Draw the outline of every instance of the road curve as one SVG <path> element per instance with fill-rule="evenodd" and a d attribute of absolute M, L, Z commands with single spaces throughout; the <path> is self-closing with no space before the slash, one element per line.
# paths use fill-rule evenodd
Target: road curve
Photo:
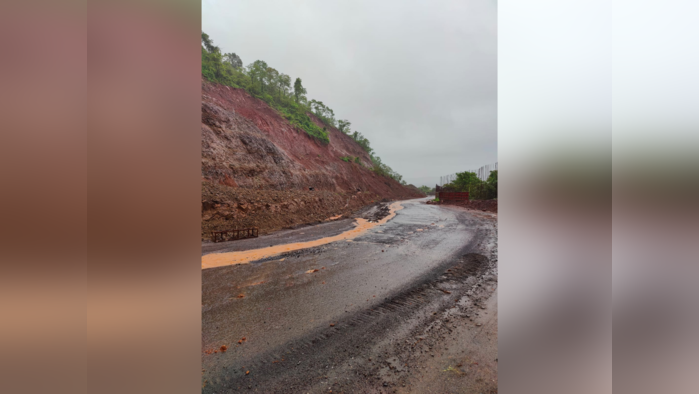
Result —
<path fill-rule="evenodd" d="M 343 240 L 243 264 L 211 268 L 202 270 L 202 392 L 327 392 L 333 384 L 339 384 L 350 392 L 394 383 L 384 376 L 369 376 L 370 357 L 378 348 L 405 336 L 422 322 L 427 308 L 435 309 L 449 301 L 452 306 L 467 290 L 454 287 L 454 283 L 476 286 L 474 277 L 491 272 L 488 283 L 493 283 L 492 264 L 485 255 L 493 242 L 494 215 L 469 211 L 458 208 L 424 204 L 425 199 L 401 201 L 403 208 L 390 220 L 351 240 Z M 351 219 L 220 246 L 205 245 L 203 255 L 290 242 L 306 241 L 339 234 L 351 227 Z M 354 371 L 356 379 L 331 382 L 334 368 Z M 452 267 L 450 277 L 443 276 L 445 269 Z M 355 358 L 363 363 L 352 366 Z"/>

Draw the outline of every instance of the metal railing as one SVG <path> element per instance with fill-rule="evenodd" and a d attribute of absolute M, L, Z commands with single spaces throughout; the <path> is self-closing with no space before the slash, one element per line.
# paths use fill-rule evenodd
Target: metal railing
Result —
<path fill-rule="evenodd" d="M 230 241 L 248 238 L 254 238 L 258 237 L 259 233 L 258 228 L 246 228 L 242 229 L 238 229 L 219 231 L 211 231 L 212 237 L 211 237 L 213 242 L 219 242 Z"/>

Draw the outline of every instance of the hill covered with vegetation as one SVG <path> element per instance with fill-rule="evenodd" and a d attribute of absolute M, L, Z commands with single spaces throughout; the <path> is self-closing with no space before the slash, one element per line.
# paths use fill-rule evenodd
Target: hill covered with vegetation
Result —
<path fill-rule="evenodd" d="M 369 154 L 372 162 L 371 170 L 380 175 L 391 178 L 405 185 L 406 183 L 400 175 L 383 162 L 370 145 L 369 140 L 358 131 L 350 131 L 351 122 L 345 119 L 337 121 L 334 111 L 322 102 L 307 97 L 307 91 L 303 85 L 302 79 L 297 77 L 293 82 L 290 76 L 280 72 L 260 59 L 244 66 L 241 58 L 235 53 L 225 53 L 218 47 L 214 45 L 213 41 L 207 34 L 202 32 L 202 74 L 205 79 L 222 85 L 243 89 L 253 96 L 262 100 L 277 111 L 294 126 L 304 131 L 312 138 L 323 144 L 330 143 L 327 127 L 334 127 L 350 137 Z M 320 128 L 310 117 L 309 112 L 321 120 L 325 126 Z"/>

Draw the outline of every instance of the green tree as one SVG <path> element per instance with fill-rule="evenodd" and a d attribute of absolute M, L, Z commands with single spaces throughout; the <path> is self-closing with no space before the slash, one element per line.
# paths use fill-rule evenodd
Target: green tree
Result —
<path fill-rule="evenodd" d="M 209 53 L 220 52 L 219 48 L 213 45 L 213 40 L 206 33 L 202 32 L 202 36 L 201 37 L 202 43 L 205 48 Z"/>
<path fill-rule="evenodd" d="M 326 107 L 326 114 L 325 119 L 329 125 L 334 126 L 336 126 L 336 123 L 334 111 L 328 107 Z"/>
<path fill-rule="evenodd" d="M 242 67 L 243 63 L 240 57 L 234 53 L 225 53 L 223 57 L 224 61 L 231 65 L 234 69 L 238 69 Z"/>
<path fill-rule="evenodd" d="M 302 86 L 302 82 L 301 78 L 297 78 L 295 81 L 294 86 L 294 94 L 296 98 L 296 102 L 299 103 L 301 99 L 307 92 L 307 90 Z"/>
<path fill-rule="evenodd" d="M 497 198 L 498 194 L 498 170 L 493 170 L 490 174 L 486 182 L 488 186 L 488 197 L 486 198 Z"/>
<path fill-rule="evenodd" d="M 428 194 L 432 194 L 435 192 L 435 188 L 433 187 L 431 188 L 427 186 L 424 185 L 417 188 L 423 192 L 423 193 Z"/>
<path fill-rule="evenodd" d="M 310 103 L 311 111 L 316 115 L 319 117 L 324 117 L 323 113 L 325 106 L 322 102 L 312 99 Z"/>
<path fill-rule="evenodd" d="M 267 86 L 272 90 L 272 94 L 273 94 L 278 91 L 278 87 L 276 85 L 277 82 L 279 77 L 279 72 L 275 69 L 271 67 L 269 67 L 265 70 L 264 79 L 265 81 Z"/>
<path fill-rule="evenodd" d="M 247 66 L 248 70 L 248 75 L 250 76 L 253 87 L 254 86 L 256 79 L 259 83 L 260 88 L 259 90 L 259 94 L 262 95 L 264 94 L 264 82 L 268 66 L 266 62 L 259 60 L 257 60 L 251 64 Z"/>
<path fill-rule="evenodd" d="M 493 172 L 492 170 L 487 180 L 487 183 L 497 186 L 498 176 L 498 170 L 494 170 Z"/>
<path fill-rule="evenodd" d="M 354 140 L 356 142 L 368 153 L 371 155 L 373 151 L 373 149 L 371 148 L 369 140 L 363 136 L 360 132 L 356 131 L 354 133 L 350 135 Z"/>
<path fill-rule="evenodd" d="M 380 175 L 391 178 L 404 185 L 406 184 L 401 175 L 396 172 L 390 167 L 384 163 L 382 161 L 379 157 L 374 155 L 370 155 L 373 164 L 372 171 Z"/>
<path fill-rule="evenodd" d="M 473 185 L 480 181 L 477 177 L 476 173 L 472 172 L 466 172 L 456 173 L 456 179 L 451 183 L 456 187 L 457 191 L 469 191 L 469 186 Z"/>
<path fill-rule="evenodd" d="M 310 104 L 312 112 L 325 123 L 331 126 L 335 126 L 336 122 L 334 116 L 334 111 L 328 107 L 320 101 L 315 100 L 311 100 Z"/>
<path fill-rule="evenodd" d="M 483 181 L 477 177 L 476 173 L 472 172 L 462 172 L 456 174 L 456 179 L 450 183 L 442 186 L 447 190 L 469 192 L 471 200 L 479 200 L 497 198 L 497 171 L 492 171 L 487 181 Z"/>
<path fill-rule="evenodd" d="M 338 129 L 342 132 L 349 135 L 351 123 L 347 120 L 339 120 L 337 121 L 338 127 Z"/>
<path fill-rule="evenodd" d="M 291 87 L 291 80 L 290 76 L 282 73 L 277 77 L 276 85 L 277 83 L 279 93 L 279 97 L 286 97 L 289 93 L 289 91 Z"/>

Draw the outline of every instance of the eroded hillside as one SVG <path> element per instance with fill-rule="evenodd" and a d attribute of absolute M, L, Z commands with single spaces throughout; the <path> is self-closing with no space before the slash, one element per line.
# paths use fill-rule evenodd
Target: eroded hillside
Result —
<path fill-rule="evenodd" d="M 371 158 L 353 139 L 333 127 L 328 127 L 311 114 L 313 121 L 320 127 L 326 127 L 330 138 L 329 145 L 318 142 L 302 130 L 294 127 L 275 110 L 244 90 L 221 85 L 202 80 L 202 239 L 209 239 L 210 231 L 254 226 L 259 228 L 261 234 L 296 225 L 317 222 L 344 215 L 376 201 L 415 198 L 425 196 L 413 186 L 404 186 L 390 178 L 378 175 L 371 171 Z"/>

